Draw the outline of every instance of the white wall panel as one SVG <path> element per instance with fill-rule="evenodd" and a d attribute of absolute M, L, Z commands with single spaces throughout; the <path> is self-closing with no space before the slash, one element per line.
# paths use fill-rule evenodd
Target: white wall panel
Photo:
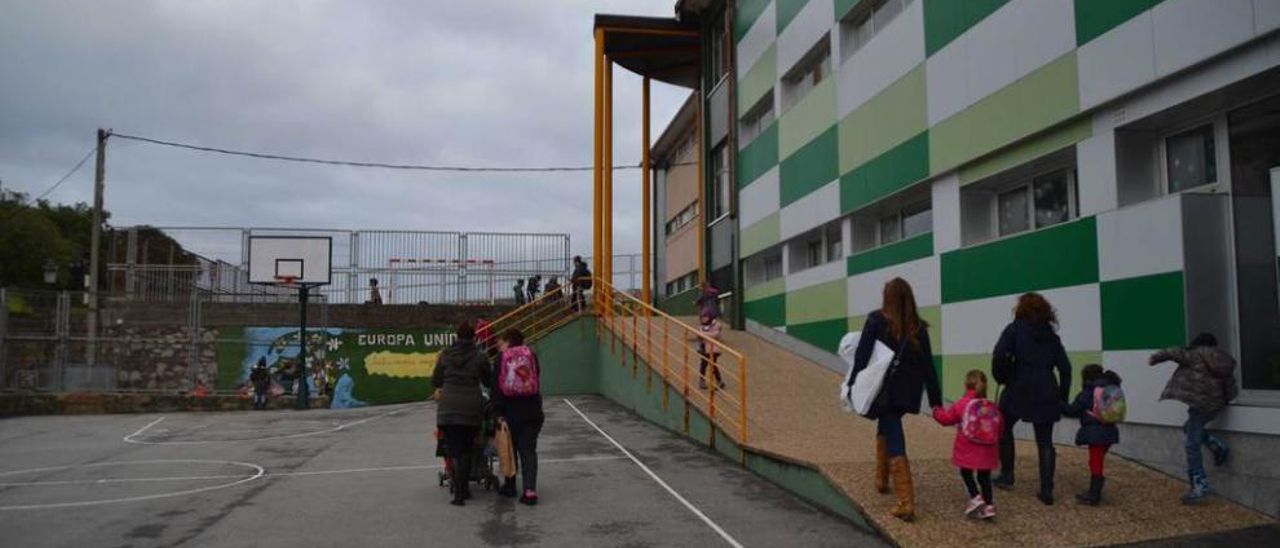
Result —
<path fill-rule="evenodd" d="M 845 277 L 847 270 L 845 260 L 838 260 L 792 274 L 788 274 L 785 279 L 786 291 L 790 292 L 820 284 L 834 281 Z"/>
<path fill-rule="evenodd" d="M 847 290 L 848 312 L 850 316 L 866 315 L 880 307 L 884 284 L 895 277 L 900 277 L 911 284 L 918 306 L 922 307 L 939 305 L 941 301 L 940 276 L 940 262 L 936 255 L 886 268 L 849 277 Z"/>
<path fill-rule="evenodd" d="M 838 179 L 783 208 L 780 215 L 780 239 L 786 240 L 813 228 L 820 226 L 840 216 L 840 185 Z"/>
<path fill-rule="evenodd" d="M 777 40 L 778 70 L 779 78 L 791 70 L 795 65 L 818 41 L 826 33 L 832 29 L 834 21 L 834 13 L 833 0 L 810 0 L 787 26 Z"/>
<path fill-rule="evenodd" d="M 1018 295 L 1008 295 L 942 305 L 943 343 L 943 354 L 971 354 L 990 353 L 1004 328 L 1012 319 L 1012 310 L 1016 304 Z M 1097 351 L 1101 349 L 1100 306 L 1100 297 L 1097 283 L 1043 291 L 1042 295 L 1056 308 L 1060 324 L 1059 334 L 1067 351 Z"/>
<path fill-rule="evenodd" d="M 1151 11 L 1147 11 L 1122 24 L 1081 47 L 1077 53 L 1081 109 L 1088 109 L 1153 81 L 1156 75 L 1153 17 Z"/>
<path fill-rule="evenodd" d="M 755 64 L 774 41 L 776 37 L 776 2 L 770 2 L 746 34 L 737 44 L 737 51 L 736 65 L 738 78 L 742 78 Z"/>
<path fill-rule="evenodd" d="M 1114 131 L 1104 131 L 1076 144 L 1077 160 L 1079 216 L 1083 217 L 1114 209 L 1118 206 L 1116 145 Z"/>
<path fill-rule="evenodd" d="M 1097 232 L 1100 279 L 1106 281 L 1183 270 L 1182 230 L 1182 220 L 1180 196 L 1175 195 L 1125 208 L 1106 212 L 1097 216 Z"/>
<path fill-rule="evenodd" d="M 1152 8 L 1157 77 L 1164 76 L 1188 67 L 1250 39 L 1254 34 L 1253 5 L 1251 0 L 1167 0 Z"/>
<path fill-rule="evenodd" d="M 739 226 L 748 227 L 765 218 L 779 209 L 780 199 L 780 184 L 779 169 L 776 165 L 740 191 L 739 217 Z"/>
<path fill-rule="evenodd" d="M 935 255 L 961 248 L 962 242 L 962 236 L 960 193 L 960 182 L 957 174 L 954 172 L 935 180 L 931 184 L 932 197 L 931 202 L 933 219 L 934 247 Z"/>
<path fill-rule="evenodd" d="M 895 82 L 925 60 L 925 47 L 923 13 L 923 2 L 913 2 L 904 12 L 900 14 L 883 30 L 873 36 L 872 40 L 847 59 L 843 59 L 839 74 L 838 99 L 839 105 L 838 116 L 842 118 Z"/>

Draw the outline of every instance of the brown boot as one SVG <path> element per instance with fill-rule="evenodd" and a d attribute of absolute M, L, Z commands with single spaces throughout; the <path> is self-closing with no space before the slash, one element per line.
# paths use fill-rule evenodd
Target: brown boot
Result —
<path fill-rule="evenodd" d="M 877 436 L 876 441 L 876 463 L 874 483 L 876 491 L 879 493 L 884 494 L 889 492 L 889 460 L 887 450 L 887 443 L 884 436 Z"/>
<path fill-rule="evenodd" d="M 908 460 L 904 455 L 889 460 L 893 479 L 893 485 L 898 498 L 898 505 L 890 512 L 893 516 L 906 521 L 914 520 L 914 497 L 912 477 Z"/>

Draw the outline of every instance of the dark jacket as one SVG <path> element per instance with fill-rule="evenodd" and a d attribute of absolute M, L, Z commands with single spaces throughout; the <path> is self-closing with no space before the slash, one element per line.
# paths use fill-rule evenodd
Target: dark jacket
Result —
<path fill-rule="evenodd" d="M 873 403 L 868 417 L 874 419 L 886 413 L 919 413 L 923 392 L 927 392 L 930 408 L 942 405 L 941 392 L 933 360 L 931 347 L 926 327 L 922 325 L 917 336 L 919 343 L 914 344 L 895 340 L 890 333 L 888 322 L 879 310 L 869 314 L 855 353 L 853 378 L 867 366 L 874 349 L 875 340 L 883 343 L 901 357 L 897 370 L 888 372 L 881 390 L 881 394 Z"/>
<path fill-rule="evenodd" d="M 582 262 L 575 264 L 571 277 L 571 285 L 572 285 L 580 289 L 586 289 L 591 287 L 591 273 L 585 262 Z"/>
<path fill-rule="evenodd" d="M 491 391 L 492 395 L 492 405 L 495 411 L 509 423 L 515 425 L 542 422 L 545 417 L 543 409 L 543 399 L 541 394 L 519 397 L 510 397 L 503 395 L 501 390 L 496 388 L 501 370 L 501 353 L 497 353 L 493 360 L 491 371 L 495 382 L 495 389 Z M 535 353 L 535 372 L 541 382 L 541 365 Z"/>
<path fill-rule="evenodd" d="M 253 387 L 254 391 L 260 394 L 264 394 L 268 392 L 271 384 L 271 377 L 269 371 L 264 367 L 254 367 L 251 372 L 249 379 Z"/>
<path fill-rule="evenodd" d="M 437 426 L 454 425 L 480 427 L 483 421 L 486 401 L 481 390 L 481 385 L 488 387 L 491 383 L 488 361 L 473 339 L 459 339 L 441 353 L 432 377 L 433 385 L 442 391 L 437 406 Z"/>
<path fill-rule="evenodd" d="M 1100 379 L 1088 383 L 1076 397 L 1073 402 L 1063 407 L 1063 414 L 1070 417 L 1076 417 L 1080 419 L 1080 427 L 1077 432 L 1075 441 L 1076 445 L 1113 445 L 1119 443 L 1119 428 L 1114 424 L 1106 424 L 1094 417 L 1090 412 L 1093 408 L 1095 389 L 1113 384 L 1109 379 Z"/>
<path fill-rule="evenodd" d="M 1050 324 L 1039 324 L 1017 318 L 1004 329 L 993 351 L 992 370 L 996 382 L 1005 386 L 998 403 L 1007 420 L 1021 420 L 1037 424 L 1054 423 L 1061 419 L 1061 408 L 1070 395 L 1071 364 L 1059 337 Z"/>
<path fill-rule="evenodd" d="M 1205 346 L 1190 348 L 1173 347 L 1156 353 L 1150 358 L 1153 363 L 1172 361 L 1179 364 L 1161 395 L 1160 400 L 1176 400 L 1202 412 L 1216 414 L 1239 394 L 1239 385 L 1234 373 L 1236 362 L 1230 354 L 1216 347 Z"/>

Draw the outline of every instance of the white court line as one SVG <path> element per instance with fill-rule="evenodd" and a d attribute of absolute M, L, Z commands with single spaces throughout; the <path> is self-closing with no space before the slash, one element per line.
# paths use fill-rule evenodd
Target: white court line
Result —
<path fill-rule="evenodd" d="M 127 443 L 147 445 L 198 445 L 228 443 L 251 442 L 293 439 L 336 432 L 358 425 L 413 409 L 425 406 L 425 404 L 417 404 L 403 407 L 377 415 L 354 421 L 340 424 L 328 429 L 286 435 L 226 440 L 193 440 L 171 441 L 153 441 L 136 439 L 136 437 L 145 432 L 156 424 L 165 419 L 163 416 L 133 433 L 124 437 L 123 441 Z"/>
<path fill-rule="evenodd" d="M 657 483 L 718 534 L 730 545 L 736 548 L 743 548 L 743 545 L 731 536 L 727 532 L 681 495 L 623 446 L 591 420 L 568 399 L 563 399 L 564 403 L 568 405 L 577 415 L 610 442 L 628 458 L 639 467 Z"/>
<path fill-rule="evenodd" d="M 0 487 L 56 486 L 61 485 L 129 483 L 136 482 L 193 481 L 245 478 L 247 474 L 229 475 L 176 476 L 70 480 L 56 480 L 21 482 L 0 482 Z M 256 477 L 298 477 L 341 474 L 442 469 L 443 464 L 428 464 L 426 465 L 414 465 L 289 472 L 263 473 Z M 575 463 L 622 460 L 627 457 L 607 455 L 605 456 L 579 457 L 558 459 L 539 459 L 540 464 Z M 57 467 L 50 469 L 23 470 L 8 472 L 0 472 L 0 476 L 22 473 L 31 473 L 72 467 Z M 122 463 L 102 463 L 105 464 L 127 464 L 139 461 L 126 461 Z M 148 463 L 167 462 L 173 461 L 143 461 Z"/>
<path fill-rule="evenodd" d="M 195 494 L 232 487 L 261 478 L 265 473 L 265 468 L 254 464 L 234 461 L 201 460 L 193 459 L 176 459 L 172 460 L 155 460 L 110 462 L 52 467 L 28 470 L 14 471 L 0 473 L 0 476 L 21 473 L 28 473 L 66 469 L 109 466 L 114 465 L 192 463 L 215 464 L 232 464 L 254 469 L 254 475 L 238 475 L 239 480 L 228 483 L 168 493 L 88 501 L 23 505 L 0 506 L 0 511 L 13 510 L 32 510 L 79 507 L 138 502 Z"/>

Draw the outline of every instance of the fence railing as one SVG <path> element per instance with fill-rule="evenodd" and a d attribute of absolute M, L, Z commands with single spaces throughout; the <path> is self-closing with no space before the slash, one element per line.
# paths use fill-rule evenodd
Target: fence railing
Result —
<path fill-rule="evenodd" d="M 694 405 L 708 417 L 712 426 L 709 442 L 715 444 L 715 429 L 721 430 L 741 444 L 748 441 L 746 357 L 722 342 L 642 301 L 628 291 L 619 290 L 603 279 L 597 279 L 593 304 L 598 317 L 599 335 L 608 339 L 610 350 L 621 356 L 623 366 L 630 364 L 633 378 L 638 379 L 640 368 L 644 368 L 645 382 L 651 384 L 655 376 L 669 388 L 678 392 L 687 406 Z M 686 406 L 684 419 L 686 432 L 689 425 L 689 410 Z M 669 394 L 663 390 L 663 408 L 669 405 Z"/>

